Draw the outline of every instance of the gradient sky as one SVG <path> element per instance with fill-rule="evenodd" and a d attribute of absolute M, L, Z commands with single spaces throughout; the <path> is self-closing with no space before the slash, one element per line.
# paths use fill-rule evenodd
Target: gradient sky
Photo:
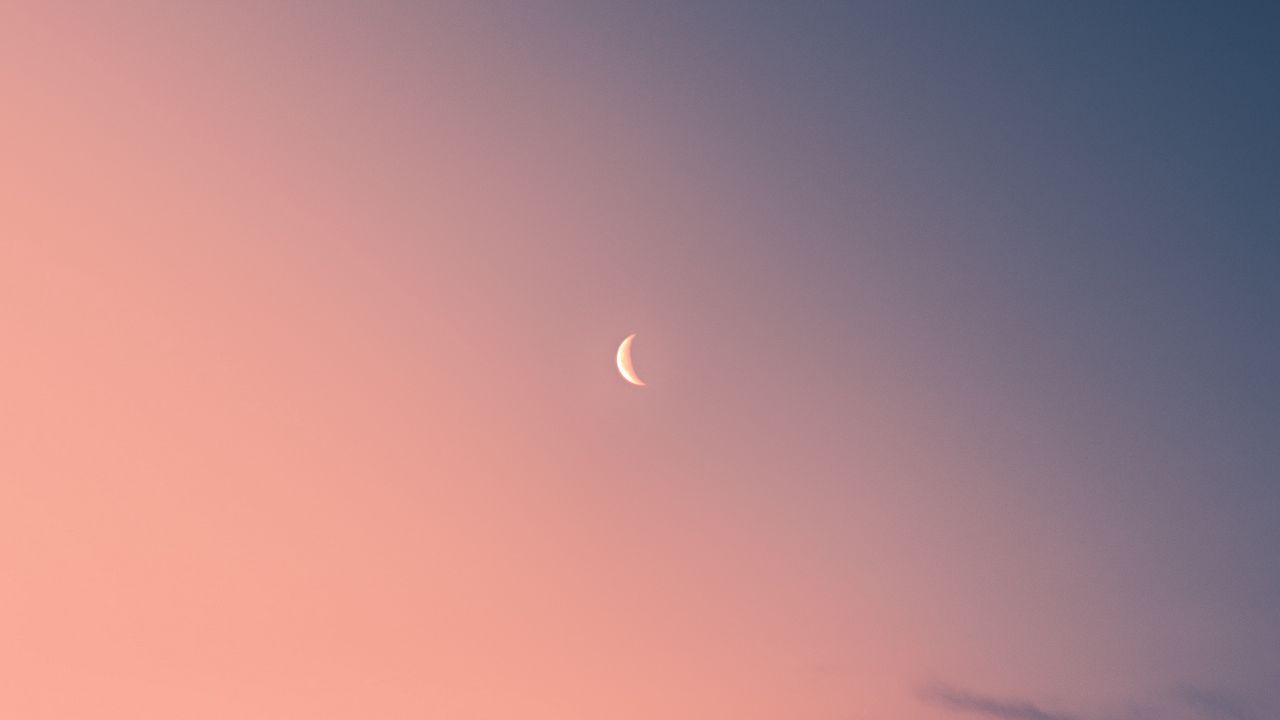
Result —
<path fill-rule="evenodd" d="M 761 2 L 34 2 L 0 7 L 0 715 L 11 718 L 809 720 L 1268 720 L 1280 715 L 1280 10 L 1273 3 Z M 624 384 L 612 366 L 615 346 L 632 332 L 643 389 Z"/>

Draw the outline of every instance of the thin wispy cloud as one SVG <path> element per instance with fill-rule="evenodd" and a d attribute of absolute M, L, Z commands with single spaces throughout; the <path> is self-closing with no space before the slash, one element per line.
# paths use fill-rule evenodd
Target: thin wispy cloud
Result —
<path fill-rule="evenodd" d="M 940 684 L 934 684 L 923 688 L 918 694 L 922 701 L 951 712 L 981 715 L 1002 720 L 1076 720 L 1075 716 L 1046 710 L 1028 701 L 1001 699 L 974 693 Z"/>
<path fill-rule="evenodd" d="M 1258 716 L 1246 707 L 1239 701 L 1222 692 L 1185 686 L 1179 689 L 1179 696 L 1184 703 L 1199 715 L 1210 720 L 1258 720 Z"/>
<path fill-rule="evenodd" d="M 1063 712 L 1047 710 L 1025 700 L 1001 698 L 977 693 L 939 683 L 924 686 L 918 693 L 919 699 L 925 703 L 953 713 L 983 716 L 1000 720 L 1081 720 L 1078 716 Z M 1187 713 L 1201 720 L 1263 720 L 1263 716 L 1248 703 L 1226 692 L 1181 684 L 1167 700 L 1171 703 L 1162 710 L 1151 705 L 1134 711 L 1131 718 L 1148 718 L 1163 717 L 1170 713 L 1180 718 L 1188 717 Z"/>

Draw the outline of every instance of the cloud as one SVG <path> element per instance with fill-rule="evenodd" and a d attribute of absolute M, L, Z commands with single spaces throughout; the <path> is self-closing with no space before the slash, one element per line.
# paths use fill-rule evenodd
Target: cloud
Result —
<path fill-rule="evenodd" d="M 1180 699 L 1189 707 L 1202 717 L 1212 720 L 1256 720 L 1257 716 L 1237 701 L 1221 692 L 1192 687 L 1184 686 L 1179 689 Z"/>
<path fill-rule="evenodd" d="M 952 712 L 983 715 L 1000 720 L 1076 720 L 1074 716 L 1065 714 L 1047 711 L 1027 701 L 1015 700 L 1003 700 L 981 695 L 939 684 L 933 684 L 921 690 L 919 696 L 922 701 Z M 1226 715 L 1232 720 L 1238 719 Z"/>
<path fill-rule="evenodd" d="M 1230 693 L 1198 686 L 1183 684 L 1164 696 L 1164 700 L 1151 704 L 1130 706 L 1124 716 L 1132 720 L 1150 720 L 1174 716 L 1185 719 L 1190 714 L 1200 720 L 1260 720 L 1271 715 L 1260 710 L 1258 706 Z M 952 713 L 984 716 L 998 720 L 1079 720 L 1078 716 L 1063 712 L 1046 710 L 1026 700 L 995 698 L 940 683 L 933 683 L 922 688 L 917 695 L 922 702 Z"/>

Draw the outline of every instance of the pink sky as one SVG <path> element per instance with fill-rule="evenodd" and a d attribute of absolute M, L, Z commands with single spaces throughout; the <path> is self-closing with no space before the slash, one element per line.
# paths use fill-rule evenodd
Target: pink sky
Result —
<path fill-rule="evenodd" d="M 438 4 L 412 11 L 306 4 L 131 5 L 127 10 L 25 2 L 0 12 L 3 166 L 0 170 L 0 539 L 0 717 L 55 718 L 862 719 L 942 717 L 917 691 L 937 680 L 1089 713 L 1125 707 L 1176 678 L 1211 671 L 1222 648 L 1264 642 L 1199 610 L 1192 595 L 1134 610 L 1180 577 L 1155 558 L 1164 536 L 1139 522 L 1110 523 L 1144 495 L 1109 489 L 1070 448 L 1089 443 L 1115 468 L 1161 466 L 1159 448 L 1109 448 L 1102 430 L 1045 437 L 1071 425 L 1051 398 L 1029 401 L 981 364 L 985 346 L 960 327 L 931 327 L 928 278 L 895 275 L 901 259 L 869 247 L 850 268 L 816 268 L 812 284 L 776 274 L 790 238 L 832 230 L 828 214 L 771 215 L 756 205 L 770 179 L 742 175 L 744 139 L 716 133 L 723 109 L 692 105 L 663 57 L 614 75 L 591 66 L 591 48 L 608 41 L 569 14 Z M 622 383 L 611 363 L 617 342 L 632 332 L 643 390 Z M 953 370 L 920 378 L 912 363 L 941 349 L 955 359 Z M 823 293 L 846 275 L 857 303 L 833 312 Z M 863 341 L 837 345 L 816 330 L 848 321 Z M 1109 499 L 1100 513 L 1085 512 L 1084 491 Z M 887 230 L 871 218 L 854 228 L 868 238 Z"/>

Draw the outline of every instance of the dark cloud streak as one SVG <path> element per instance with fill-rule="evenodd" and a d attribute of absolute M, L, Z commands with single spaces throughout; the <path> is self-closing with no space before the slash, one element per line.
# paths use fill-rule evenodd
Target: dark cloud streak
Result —
<path fill-rule="evenodd" d="M 918 698 L 923 702 L 948 712 L 986 716 L 998 720 L 1080 720 L 1074 715 L 1046 710 L 1026 700 L 1002 699 L 980 694 L 939 683 L 935 683 L 919 689 Z M 1175 700 L 1178 707 L 1204 720 L 1260 720 L 1263 716 L 1247 703 L 1225 692 L 1188 685 L 1181 685 L 1170 699 Z M 1181 712 L 1176 712 L 1177 717 L 1187 717 Z M 1160 714 L 1158 710 L 1148 710 Z"/>
<path fill-rule="evenodd" d="M 1004 700 L 977 694 L 939 684 L 933 684 L 921 690 L 918 695 L 922 701 L 952 712 L 982 715 L 1001 720 L 1076 720 L 1075 716 L 1047 711 L 1029 702 L 1020 700 Z"/>

